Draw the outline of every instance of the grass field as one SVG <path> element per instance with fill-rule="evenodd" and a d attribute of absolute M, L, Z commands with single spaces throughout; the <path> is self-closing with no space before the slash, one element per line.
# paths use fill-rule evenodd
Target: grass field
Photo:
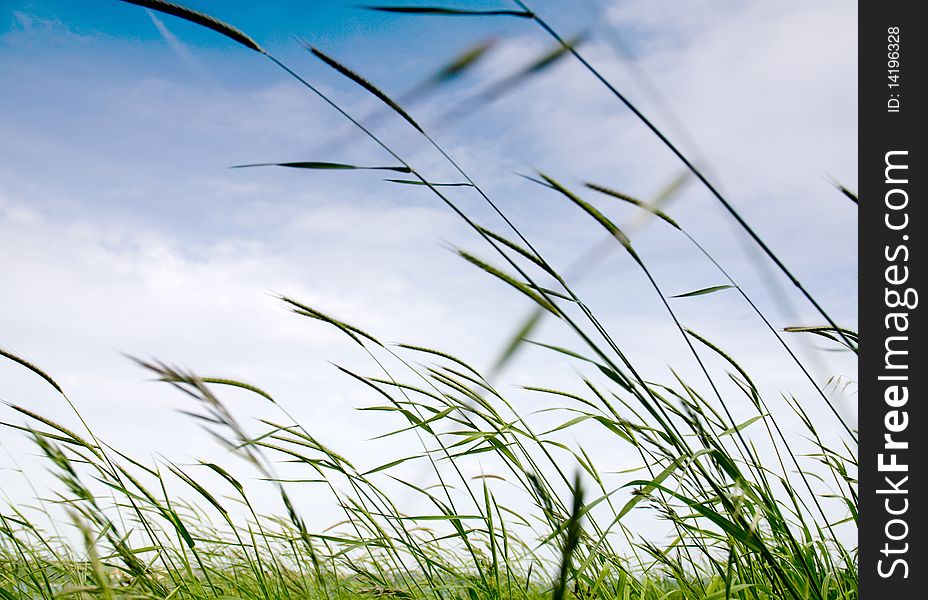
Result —
<path fill-rule="evenodd" d="M 208 461 L 191 466 L 130 456 L 105 442 L 107 436 L 80 418 L 81 428 L 13 403 L 20 420 L 5 425 L 32 440 L 59 485 L 37 493 L 37 504 L 0 510 L 0 595 L 4 599 L 76 597 L 131 598 L 424 598 L 474 600 L 502 598 L 651 599 L 857 599 L 857 430 L 834 405 L 843 374 L 820 382 L 786 339 L 808 335 L 833 350 L 856 355 L 857 335 L 835 321 L 703 172 L 566 39 L 522 2 L 502 11 L 463 11 L 459 18 L 522 18 L 555 40 L 560 49 L 539 59 L 535 72 L 556 60 L 577 60 L 614 98 L 617 110 L 630 110 L 677 155 L 693 184 L 702 185 L 769 263 L 794 283 L 798 298 L 818 311 L 819 324 L 779 329 L 723 264 L 663 209 L 595 182 L 570 187 L 548 172 L 529 175 L 540 193 L 554 195 L 586 218 L 592 236 L 603 233 L 653 289 L 653 299 L 685 343 L 699 379 L 647 380 L 610 329 L 575 290 L 576 273 L 548 261 L 501 207 L 406 108 L 336 58 L 307 45 L 313 57 L 381 102 L 386 115 L 404 122 L 441 155 L 458 176 L 453 182 L 429 182 L 402 152 L 243 32 L 224 23 L 166 1 L 128 2 L 201 25 L 265 57 L 271 66 L 326 102 L 388 156 L 391 162 L 376 166 L 310 161 L 244 166 L 343 171 L 378 169 L 400 186 L 421 186 L 473 231 L 473 249 L 455 249 L 463 267 L 476 269 L 534 304 L 490 373 L 454 355 L 453 339 L 441 349 L 385 342 L 346 315 L 331 315 L 290 296 L 277 299 L 297 319 L 309 318 L 344 335 L 344 342 L 369 357 L 370 374 L 342 368 L 346 385 L 362 385 L 372 400 L 365 410 L 384 415 L 384 437 L 401 436 L 417 440 L 420 451 L 367 470 L 325 446 L 318 431 L 294 419 L 259 383 L 203 376 L 165 363 L 138 359 L 139 368 L 190 398 L 205 429 L 273 489 L 284 511 L 267 515 L 256 509 L 235 469 Z M 674 307 L 682 297 L 708 302 L 721 293 L 737 295 L 763 329 L 762 343 L 783 354 L 816 393 L 767 399 L 722 340 L 711 339 L 683 325 Z M 721 284 L 672 296 L 623 230 L 600 207 L 623 204 L 654 220 L 666 235 L 686 239 L 691 252 L 715 268 Z M 579 366 L 575 391 L 547 388 L 543 378 L 521 389 L 544 400 L 544 420 L 519 412 L 496 377 L 524 344 Z M 294 499 L 293 484 L 308 482 L 327 488 L 343 519 L 320 529 L 309 507 Z M 593 430 L 639 457 L 636 465 L 602 465 L 584 446 L 585 433 Z M 257 434 L 223 403 L 223 394 L 234 390 L 268 406 Z M 451 186 L 467 188 L 507 225 L 505 231 L 486 228 L 448 192 Z M 46 382 L 81 416 L 54 375 L 10 350 L 1 355 Z M 487 48 L 478 47 L 446 67 L 432 85 L 441 85 L 469 68 Z M 536 336 L 542 321 L 557 322 L 573 339 L 570 347 L 546 343 Z M 668 537 L 630 526 L 632 515 L 646 512 L 672 534 Z M 430 484 L 422 487 L 402 475 L 411 463 L 429 471 Z M 427 18 L 450 9 L 404 7 L 378 9 Z M 398 489 L 426 508 L 411 514 L 396 501 Z M 470 475 L 475 460 L 495 468 L 479 476 Z M 787 430 L 786 423 L 800 423 L 803 431 Z"/>

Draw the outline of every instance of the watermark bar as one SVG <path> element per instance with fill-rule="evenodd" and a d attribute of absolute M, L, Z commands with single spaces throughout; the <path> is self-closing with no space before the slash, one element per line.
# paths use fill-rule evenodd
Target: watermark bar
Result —
<path fill-rule="evenodd" d="M 928 556 L 925 517 L 928 482 L 928 413 L 925 395 L 928 366 L 925 349 L 924 312 L 920 305 L 927 269 L 923 237 L 928 234 L 928 217 L 923 205 L 926 200 L 926 131 L 923 114 L 928 108 L 925 82 L 928 63 L 928 23 L 916 16 L 918 2 L 863 2 L 859 9 L 859 229 L 860 383 L 859 387 L 860 441 L 860 504 L 859 541 L 860 597 L 865 600 L 878 597 L 919 598 L 924 594 Z"/>

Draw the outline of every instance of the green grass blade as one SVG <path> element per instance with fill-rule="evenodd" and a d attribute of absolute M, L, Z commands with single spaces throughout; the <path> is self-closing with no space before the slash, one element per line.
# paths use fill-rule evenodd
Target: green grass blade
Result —
<path fill-rule="evenodd" d="M 360 7 L 367 10 L 390 13 L 414 15 L 449 16 L 508 16 L 524 18 L 531 18 L 534 16 L 532 12 L 513 10 L 477 10 L 461 9 L 427 6 L 395 6 L 365 5 Z"/>
<path fill-rule="evenodd" d="M 0 347 L 0 355 L 24 367 L 40 377 L 52 386 L 57 391 L 63 395 L 64 393 L 61 387 L 50 375 L 33 363 L 19 356 Z"/>
<path fill-rule="evenodd" d="M 669 298 L 684 298 L 704 295 L 735 287 L 734 285 L 720 285 L 708 287 L 672 296 Z"/>
<path fill-rule="evenodd" d="M 321 60 L 327 65 L 357 84 L 379 99 L 421 133 L 425 133 L 422 128 L 402 107 L 377 87 L 355 72 L 313 46 L 306 45 L 306 48 L 315 56 Z"/>

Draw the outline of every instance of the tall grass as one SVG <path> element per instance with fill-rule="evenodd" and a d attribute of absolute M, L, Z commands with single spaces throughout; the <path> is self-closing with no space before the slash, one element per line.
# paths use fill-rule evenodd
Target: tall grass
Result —
<path fill-rule="evenodd" d="M 41 504 L 52 523 L 67 515 L 79 536 L 51 534 L 39 527 L 33 508 L 12 506 L 0 514 L 0 595 L 3 599 L 74 596 L 169 598 L 391 597 L 484 600 L 496 598 L 659 599 L 856 599 L 856 552 L 835 529 L 857 521 L 856 431 L 831 404 L 831 388 L 817 381 L 768 318 L 715 257 L 663 210 L 600 184 L 587 184 L 601 198 L 629 203 L 664 222 L 725 276 L 727 283 L 677 296 L 705 296 L 732 287 L 769 331 L 771 340 L 814 385 L 818 399 L 831 409 L 827 419 L 813 420 L 798 399 L 785 398 L 794 415 L 777 414 L 748 373 L 720 342 L 684 326 L 665 287 L 628 235 L 589 198 L 544 172 L 531 178 L 583 214 L 637 270 L 687 347 L 700 380 L 647 381 L 617 337 L 575 291 L 576 276 L 548 260 L 499 205 L 409 111 L 356 71 L 316 47 L 306 48 L 323 63 L 376 98 L 444 157 L 461 181 L 432 183 L 392 145 L 240 30 L 200 13 L 158 0 L 130 1 L 205 26 L 260 54 L 332 108 L 387 154 L 390 164 L 361 166 L 321 161 L 257 164 L 302 169 L 376 169 L 405 174 L 392 182 L 420 185 L 464 222 L 492 258 L 477 250 L 454 249 L 465 262 L 533 301 L 537 309 L 520 328 L 491 373 L 484 373 L 450 352 L 411 344 L 388 344 L 364 329 L 291 297 L 278 298 L 289 311 L 337 330 L 370 359 L 370 374 L 340 367 L 348 384 L 362 385 L 374 400 L 365 410 L 381 412 L 400 425 L 382 435 L 416 438 L 421 450 L 370 469 L 360 469 L 289 414 L 284 404 L 251 383 L 197 374 L 156 361 L 137 361 L 139 366 L 197 403 L 197 416 L 216 440 L 242 459 L 279 495 L 283 514 L 261 514 L 232 470 L 209 461 L 190 466 L 138 460 L 107 444 L 82 418 L 80 432 L 20 405 L 11 406 L 25 421 L 5 424 L 30 436 L 60 483 L 53 502 Z M 583 365 L 574 390 L 549 388 L 542 375 L 523 390 L 554 402 L 541 420 L 520 413 L 511 398 L 494 384 L 495 376 L 523 343 L 543 348 L 555 358 Z M 373 7 L 380 11 L 430 16 L 529 18 L 564 46 L 553 61 L 572 54 L 661 137 L 781 269 L 789 270 L 707 179 L 569 43 L 520 1 L 518 10 L 467 11 L 428 7 Z M 324 486 L 344 516 L 338 524 L 318 524 L 290 491 L 293 481 L 277 474 L 282 461 L 303 471 L 300 481 Z M 616 473 L 595 460 L 582 441 L 593 430 L 637 455 L 641 463 Z M 247 430 L 221 400 L 225 388 L 245 390 L 267 406 L 256 433 Z M 449 186 L 469 187 L 508 226 L 506 232 L 486 228 L 442 189 Z M 788 275 L 827 322 L 824 326 L 792 328 L 795 334 L 819 335 L 847 351 L 856 351 L 856 334 L 838 326 L 796 279 Z M 572 349 L 533 339 L 542 317 L 557 319 L 576 341 Z M 630 514 L 652 513 L 670 534 L 669 540 L 632 527 Z M 5 349 L 2 355 L 36 374 L 67 400 L 64 389 L 40 367 Z M 432 485 L 413 484 L 401 474 L 410 463 L 428 468 Z M 402 488 L 427 508 L 410 514 L 395 499 Z M 819 429 L 841 430 L 842 446 L 827 446 Z M 786 434 L 783 423 L 792 418 L 803 424 L 802 435 Z M 476 461 L 493 468 L 475 477 L 469 467 Z M 734 406 L 750 406 L 751 417 L 736 419 Z"/>

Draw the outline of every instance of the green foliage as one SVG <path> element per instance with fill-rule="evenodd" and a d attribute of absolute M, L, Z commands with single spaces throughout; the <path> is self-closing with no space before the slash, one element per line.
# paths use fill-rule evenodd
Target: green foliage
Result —
<path fill-rule="evenodd" d="M 74 597 L 131 598 L 415 598 L 477 600 L 553 598 L 643 600 L 676 599 L 857 599 L 856 552 L 834 530 L 857 521 L 856 434 L 833 412 L 849 437 L 841 448 L 827 447 L 816 430 L 834 423 L 814 423 L 796 400 L 788 401 L 805 428 L 810 448 L 795 449 L 750 374 L 716 342 L 681 326 L 667 298 L 694 298 L 683 302 L 712 302 L 719 291 L 733 289 L 749 304 L 800 369 L 814 381 L 774 328 L 722 266 L 661 209 L 604 186 L 588 184 L 588 188 L 635 206 L 686 236 L 729 282 L 667 297 L 626 235 L 604 211 L 547 175 L 532 180 L 562 195 L 620 244 L 652 285 L 703 372 L 712 397 L 680 378 L 662 384 L 643 380 L 632 361 L 562 275 L 404 108 L 360 75 L 314 48 L 310 50 L 326 64 L 376 97 L 439 150 L 465 182 L 432 184 L 383 140 L 361 127 L 398 165 L 367 167 L 328 162 L 260 163 L 309 170 L 388 170 L 413 176 L 388 182 L 422 186 L 456 213 L 495 254 L 493 264 L 461 249 L 461 258 L 532 300 L 536 307 L 488 375 L 448 352 L 412 344 L 386 345 L 372 334 L 290 297 L 279 298 L 289 310 L 345 333 L 381 372 L 370 376 L 340 367 L 348 385 L 360 383 L 377 403 L 361 410 L 376 411 L 395 427 L 380 437 L 414 436 L 422 450 L 371 468 L 359 468 L 290 416 L 281 401 L 257 386 L 228 377 L 203 377 L 156 362 L 136 361 L 162 381 L 196 401 L 198 417 L 217 441 L 244 460 L 278 495 L 285 514 L 258 514 L 242 481 L 216 463 L 178 464 L 135 460 L 102 441 L 82 419 L 82 433 L 20 406 L 12 406 L 28 424 L 3 424 L 29 434 L 61 485 L 52 504 L 39 504 L 53 523 L 64 508 L 79 533 L 79 542 L 41 530 L 31 508 L 12 506 L 0 513 L 0 599 Z M 579 368 L 578 390 L 552 390 L 542 379 L 522 389 L 558 404 L 543 410 L 546 426 L 540 427 L 493 384 L 494 377 L 522 345 L 529 344 Z M 311 527 L 274 466 L 281 461 L 295 464 L 306 473 L 298 482 L 324 485 L 345 518 L 331 527 Z M 205 26 L 263 54 L 359 127 L 359 123 L 240 31 L 207 16 L 167 2 L 130 2 Z M 477 224 L 438 187 L 472 187 L 511 227 L 504 235 Z M 258 433 L 248 433 L 217 394 L 229 387 L 251 393 L 279 416 L 264 415 Z M 584 446 L 592 429 L 640 456 L 639 465 L 599 465 Z M 434 7 L 374 7 L 397 14 L 523 17 L 558 36 L 519 1 L 523 11 L 472 11 Z M 527 338 L 546 314 L 574 334 L 579 351 Z M 857 334 L 833 324 L 824 312 L 828 326 L 786 328 L 787 332 L 813 334 L 856 352 Z M 629 526 L 630 515 L 642 512 L 653 515 L 672 535 L 664 540 Z M 722 395 L 705 357 L 723 361 L 738 393 Z M 37 375 L 65 398 L 63 388 L 39 366 L 2 349 L 0 355 Z M 400 469 L 411 463 L 423 464 L 433 476 L 432 485 L 420 486 L 403 478 Z M 461 58 L 430 86 L 451 79 L 490 48 L 486 44 Z M 408 515 L 393 500 L 398 485 L 430 508 Z M 568 55 L 583 60 L 573 43 L 563 43 L 535 72 Z M 465 464 L 477 458 L 497 471 L 467 476 Z M 736 421 L 728 408 L 737 404 L 754 412 Z M 774 449 L 776 460 L 762 457 L 760 445 Z M 819 397 L 831 407 L 825 388 L 814 385 Z M 182 483 L 187 494 L 168 493 Z"/>

